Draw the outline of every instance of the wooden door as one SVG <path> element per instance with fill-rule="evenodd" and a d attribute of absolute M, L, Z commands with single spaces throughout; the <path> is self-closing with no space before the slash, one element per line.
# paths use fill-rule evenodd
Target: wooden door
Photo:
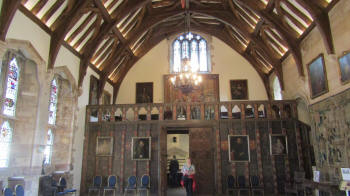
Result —
<path fill-rule="evenodd" d="M 189 132 L 190 144 L 189 143 L 190 151 L 190 157 L 194 165 L 195 165 L 196 173 L 195 177 L 197 185 L 197 195 L 214 195 L 215 178 L 214 171 L 214 143 L 213 132 L 211 128 L 191 128 Z"/>

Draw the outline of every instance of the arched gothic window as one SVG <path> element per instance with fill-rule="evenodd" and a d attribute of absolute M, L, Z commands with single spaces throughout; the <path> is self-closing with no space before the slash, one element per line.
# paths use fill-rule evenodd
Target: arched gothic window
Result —
<path fill-rule="evenodd" d="M 7 115 L 8 116 L 15 116 L 18 89 L 20 69 L 16 58 L 14 57 L 9 61 L 8 66 L 7 72 L 6 87 L 4 101 L 3 110 L 3 114 Z"/>
<path fill-rule="evenodd" d="M 172 44 L 171 53 L 172 51 L 171 60 L 171 69 L 170 69 L 172 73 L 180 72 L 182 68 L 182 64 L 181 63 L 183 59 L 188 58 L 191 63 L 193 71 L 204 72 L 210 72 L 209 56 L 208 53 L 207 41 L 202 37 L 200 35 L 189 32 L 181 35 L 175 39 Z"/>
<path fill-rule="evenodd" d="M 44 163 L 47 164 L 51 164 L 52 151 L 53 147 L 54 136 L 51 129 L 49 129 L 47 133 L 47 138 L 46 145 L 44 151 L 44 161 L 45 159 Z"/>
<path fill-rule="evenodd" d="M 0 156 L 0 168 L 5 168 L 9 166 L 10 144 L 11 146 L 12 138 L 12 129 L 8 121 L 6 121 L 2 124 L 0 132 L 0 147 L 1 151 Z"/>
<path fill-rule="evenodd" d="M 275 77 L 274 81 L 273 79 L 273 90 L 274 100 L 282 100 L 282 96 L 280 84 L 278 77 Z"/>
<path fill-rule="evenodd" d="M 56 78 L 52 80 L 51 84 L 50 93 L 49 110 L 49 118 L 48 123 L 52 125 L 54 125 L 56 121 L 57 106 L 58 96 L 58 87 L 57 80 Z"/>

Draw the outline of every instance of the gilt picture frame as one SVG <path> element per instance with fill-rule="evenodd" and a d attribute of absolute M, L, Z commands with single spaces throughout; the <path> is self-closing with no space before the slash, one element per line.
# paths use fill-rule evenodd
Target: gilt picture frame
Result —
<path fill-rule="evenodd" d="M 307 65 L 308 69 L 309 82 L 310 94 L 311 98 L 313 99 L 322 95 L 328 92 L 329 91 L 328 87 L 328 83 L 326 69 L 325 65 L 324 56 L 323 54 L 320 54 Z"/>
<path fill-rule="evenodd" d="M 250 153 L 249 136 L 247 135 L 230 135 L 228 136 L 229 152 L 229 162 L 250 162 Z"/>
<path fill-rule="evenodd" d="M 112 156 L 113 154 L 113 137 L 105 136 L 97 136 L 96 147 L 96 156 Z"/>
<path fill-rule="evenodd" d="M 132 160 L 141 161 L 147 160 L 151 160 L 151 137 L 132 137 L 132 141 L 131 154 Z"/>
<path fill-rule="evenodd" d="M 249 99 L 248 90 L 248 80 L 244 79 L 246 80 L 230 80 L 230 85 L 231 99 L 234 100 L 247 100 Z"/>
<path fill-rule="evenodd" d="M 269 136 L 270 142 L 270 155 L 287 155 L 288 153 L 288 143 L 286 135 L 280 134 L 270 134 L 270 138 Z"/>
<path fill-rule="evenodd" d="M 339 69 L 340 81 L 342 85 L 346 84 L 350 82 L 350 49 L 349 51 L 342 52 L 344 53 L 338 58 Z"/>

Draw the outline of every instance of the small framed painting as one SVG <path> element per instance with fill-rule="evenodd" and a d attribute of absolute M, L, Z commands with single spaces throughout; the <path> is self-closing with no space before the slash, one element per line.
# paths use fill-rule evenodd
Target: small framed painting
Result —
<path fill-rule="evenodd" d="M 151 137 L 133 137 L 132 140 L 132 146 L 131 150 L 132 156 L 132 160 L 150 160 L 151 158 Z"/>
<path fill-rule="evenodd" d="M 113 154 L 113 137 L 107 137 L 99 136 L 97 137 L 96 150 L 96 156 L 112 156 Z"/>
<path fill-rule="evenodd" d="M 241 100 L 247 100 L 248 98 L 248 87 L 247 80 L 230 80 L 230 86 L 231 96 L 232 100 L 238 99 Z"/>
<path fill-rule="evenodd" d="M 346 51 L 348 52 L 344 52 L 343 55 L 338 58 L 339 65 L 340 71 L 340 79 L 342 84 L 346 84 L 346 83 L 350 82 L 350 51 Z"/>
<path fill-rule="evenodd" d="M 153 103 L 153 82 L 146 82 L 144 83 L 136 83 L 136 103 Z"/>
<path fill-rule="evenodd" d="M 277 135 L 271 135 L 270 133 L 270 154 L 273 155 L 286 155 L 288 154 L 287 141 L 287 137 L 284 135 L 279 134 Z"/>
<path fill-rule="evenodd" d="M 313 99 L 324 94 L 328 92 L 328 84 L 325 66 L 324 60 L 324 56 L 325 55 L 321 54 L 318 56 L 312 61 L 308 65 L 309 83 L 311 98 Z"/>
<path fill-rule="evenodd" d="M 228 136 L 229 150 L 229 161 L 232 162 L 249 162 L 250 160 L 249 138 L 249 136 L 247 135 L 230 135 Z"/>

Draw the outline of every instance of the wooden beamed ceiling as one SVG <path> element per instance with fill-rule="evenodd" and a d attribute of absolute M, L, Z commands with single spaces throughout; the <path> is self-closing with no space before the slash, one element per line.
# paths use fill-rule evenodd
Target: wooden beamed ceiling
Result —
<path fill-rule="evenodd" d="M 303 77 L 302 58 L 299 44 L 315 25 L 319 30 L 324 40 L 328 53 L 334 53 L 334 48 L 328 15 L 329 11 L 339 0 L 188 0 L 187 11 L 181 7 L 181 0 L 42 0 L 4 0 L 2 8 L 0 39 L 5 40 L 7 30 L 16 10 L 19 8 L 32 15 L 32 19 L 51 34 L 50 52 L 48 62 L 48 69 L 53 68 L 59 49 L 63 45 L 78 55 L 81 60 L 80 64 L 79 87 L 81 87 L 84 77 L 89 66 L 100 74 L 100 90 L 109 81 L 115 88 L 114 102 L 119 88 L 126 74 L 135 63 L 153 47 L 166 38 L 184 31 L 186 12 L 190 15 L 191 30 L 212 35 L 223 41 L 249 61 L 259 74 L 263 81 L 268 93 L 268 77 L 273 71 L 278 76 L 283 87 L 282 61 L 290 54 L 294 57 L 299 74 Z M 98 93 L 102 95 L 102 90 Z"/>

